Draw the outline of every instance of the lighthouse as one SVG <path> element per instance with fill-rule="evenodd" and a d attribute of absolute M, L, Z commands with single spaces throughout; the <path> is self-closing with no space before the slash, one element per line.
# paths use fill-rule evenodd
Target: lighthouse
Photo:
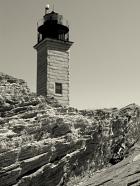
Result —
<path fill-rule="evenodd" d="M 45 15 L 43 16 L 43 20 L 41 25 L 38 25 L 37 32 L 38 33 L 37 44 L 33 47 L 36 49 L 37 53 L 37 95 L 41 95 L 53 98 L 57 100 L 61 105 L 65 106 L 69 105 L 69 52 L 71 45 L 72 47 L 73 42 L 69 41 L 69 27 L 66 23 L 64 25 L 63 16 L 59 14 L 54 11 L 49 12 L 49 6 L 47 5 L 45 9 Z"/>

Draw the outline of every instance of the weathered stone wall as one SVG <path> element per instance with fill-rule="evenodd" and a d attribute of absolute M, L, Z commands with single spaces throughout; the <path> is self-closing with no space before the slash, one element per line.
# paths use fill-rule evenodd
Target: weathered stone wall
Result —
<path fill-rule="evenodd" d="M 48 50 L 48 70 L 47 74 L 48 76 L 47 80 L 47 84 L 48 96 L 52 96 L 52 95 L 63 105 L 68 105 L 69 103 L 69 54 L 68 52 L 55 50 L 51 49 L 53 50 Z M 62 83 L 62 95 L 55 94 L 55 83 Z"/>
<path fill-rule="evenodd" d="M 47 38 L 35 46 L 35 49 L 37 49 L 37 94 L 40 95 L 46 95 L 50 97 L 54 97 L 60 104 L 65 105 L 69 105 L 69 49 L 72 44 L 72 42 L 66 42 Z M 60 94 L 55 94 L 55 83 L 62 83 L 62 95 Z"/>
<path fill-rule="evenodd" d="M 37 56 L 37 95 L 44 95 L 44 97 L 47 93 L 47 49 L 45 45 L 41 45 L 38 49 Z"/>

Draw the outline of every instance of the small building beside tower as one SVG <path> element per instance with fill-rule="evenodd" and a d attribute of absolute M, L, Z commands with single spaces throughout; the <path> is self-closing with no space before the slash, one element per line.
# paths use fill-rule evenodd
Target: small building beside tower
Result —
<path fill-rule="evenodd" d="M 45 10 L 45 14 L 43 18 L 43 23 L 40 25 L 38 25 L 38 41 L 36 45 L 34 47 L 37 51 L 37 95 L 41 95 L 45 96 L 52 97 L 58 101 L 61 105 L 65 106 L 69 105 L 69 50 L 73 43 L 73 42 L 69 41 L 69 29 L 68 25 L 64 24 L 63 20 L 63 16 L 55 12 L 56 11 L 49 12 L 49 6 L 46 6 Z"/>

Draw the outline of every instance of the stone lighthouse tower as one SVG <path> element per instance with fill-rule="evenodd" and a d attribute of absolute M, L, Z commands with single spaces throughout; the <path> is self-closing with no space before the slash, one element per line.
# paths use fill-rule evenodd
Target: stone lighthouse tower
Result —
<path fill-rule="evenodd" d="M 50 97 L 54 97 L 59 103 L 65 106 L 65 105 L 69 105 L 69 50 L 73 42 L 69 42 L 69 27 L 63 23 L 63 16 L 53 11 L 48 13 L 49 7 L 50 6 L 46 6 L 45 10 L 45 14 L 43 18 L 43 23 L 40 25 L 38 25 L 38 42 L 34 47 L 37 51 L 37 95 L 41 95 Z"/>

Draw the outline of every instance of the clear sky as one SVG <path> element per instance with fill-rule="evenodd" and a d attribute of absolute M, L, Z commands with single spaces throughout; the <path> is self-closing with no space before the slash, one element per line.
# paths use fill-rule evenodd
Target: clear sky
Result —
<path fill-rule="evenodd" d="M 134 102 L 140 105 L 140 0 L 56 0 L 0 0 L 0 71 L 26 80 L 31 90 L 35 92 L 36 88 L 36 51 L 32 48 L 36 43 L 37 34 L 36 29 L 37 20 L 41 19 L 44 14 L 44 8 L 46 4 L 50 4 L 51 10 L 54 5 L 56 12 L 63 14 L 66 19 L 68 19 L 70 26 L 70 40 L 74 42 L 70 52 L 70 105 L 80 108 L 121 107 Z"/>

